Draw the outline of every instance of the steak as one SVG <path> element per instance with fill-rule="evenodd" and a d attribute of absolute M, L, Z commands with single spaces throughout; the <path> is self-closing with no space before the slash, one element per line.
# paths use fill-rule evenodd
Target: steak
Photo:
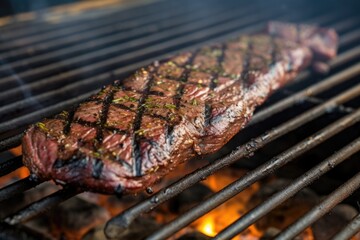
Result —
<path fill-rule="evenodd" d="M 334 30 L 310 26 L 276 22 L 270 22 L 265 32 L 246 36 L 240 36 L 225 42 L 208 45 L 193 51 L 184 52 L 140 69 L 122 81 L 116 81 L 69 111 L 65 111 L 53 117 L 45 119 L 29 127 L 26 132 L 22 142 L 23 146 L 24 163 L 35 175 L 44 180 L 53 180 L 57 183 L 71 185 L 85 190 L 103 193 L 127 193 L 141 190 L 152 184 L 181 163 L 199 155 L 209 154 L 218 150 L 234 136 L 250 120 L 256 106 L 261 105 L 272 92 L 294 78 L 303 69 L 315 63 L 318 65 L 336 56 L 338 37 Z"/>

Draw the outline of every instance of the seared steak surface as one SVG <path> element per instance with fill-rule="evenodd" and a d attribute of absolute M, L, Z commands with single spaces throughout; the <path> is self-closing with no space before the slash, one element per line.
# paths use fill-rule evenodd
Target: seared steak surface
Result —
<path fill-rule="evenodd" d="M 183 162 L 197 155 L 208 154 L 218 150 L 226 143 L 249 121 L 256 106 L 262 104 L 270 93 L 292 79 L 315 59 L 321 61 L 335 57 L 338 38 L 333 30 L 279 23 L 270 23 L 267 33 L 239 37 L 226 42 L 203 47 L 194 51 L 181 53 L 169 59 L 157 62 L 138 70 L 134 74 L 123 80 L 114 82 L 70 111 L 66 111 L 33 125 L 27 130 L 23 140 L 24 164 L 30 168 L 31 172 L 44 179 L 52 179 L 59 183 L 74 185 L 90 191 L 109 193 L 138 191 L 148 186 Z"/>

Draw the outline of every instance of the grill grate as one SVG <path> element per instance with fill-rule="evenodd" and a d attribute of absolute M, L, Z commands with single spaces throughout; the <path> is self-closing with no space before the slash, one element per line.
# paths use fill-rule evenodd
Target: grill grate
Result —
<path fill-rule="evenodd" d="M 344 116 L 316 132 L 310 133 L 308 137 L 257 167 L 244 176 L 150 235 L 146 239 L 165 239 L 234 196 L 256 182 L 340 133 L 357 125 L 360 120 L 358 100 L 360 96 L 360 85 L 356 79 L 360 74 L 360 48 L 358 44 L 360 37 L 358 6 L 350 1 L 346 4 L 354 7 L 340 8 L 334 3 L 315 3 L 297 0 L 288 5 L 282 0 L 269 2 L 228 0 L 224 1 L 187 1 L 158 1 L 129 8 L 99 9 L 94 13 L 85 13 L 72 19 L 52 23 L 42 20 L 16 23 L 0 28 L 0 89 L 3 89 L 0 95 L 0 152 L 20 144 L 22 132 L 28 124 L 54 114 L 86 98 L 103 85 L 111 82 L 152 61 L 182 50 L 194 48 L 205 43 L 223 40 L 235 35 L 256 32 L 269 20 L 278 20 L 314 23 L 335 28 L 340 34 L 340 55 L 330 62 L 331 71 L 328 77 L 317 76 L 309 70 L 305 71 L 290 85 L 273 96 L 254 116 L 248 127 L 251 131 L 260 123 L 266 123 L 275 116 L 304 102 L 312 102 L 314 107 L 298 114 L 292 119 L 286 119 L 267 132 L 246 141 L 229 154 L 191 173 L 145 200 L 128 209 L 108 222 L 105 231 L 108 236 L 115 237 L 131 225 L 136 218 L 175 196 L 219 170 L 251 155 L 258 150 L 315 120 L 336 110 L 344 112 Z M 290 185 L 244 215 L 217 235 L 214 239 L 228 239 L 235 236 L 295 194 L 360 150 L 360 139 L 355 139 L 293 181 Z M 354 192 L 359 187 L 360 175 L 357 174 L 333 192 L 322 202 L 278 235 L 276 239 L 290 239 L 294 237 Z M 52 207 L 78 194 L 77 190 L 67 187 L 29 205 L 4 219 L 0 229 L 11 229 L 11 225 L 24 222 Z M 31 176 L 0 189 L 0 202 L 41 184 L 39 180 Z M 21 156 L 0 161 L 0 178 L 21 166 Z M 335 239 L 348 238 L 360 230 L 359 217 L 356 217 L 349 225 L 336 235 Z M 335 89 L 341 89 L 327 97 L 322 96 Z"/>

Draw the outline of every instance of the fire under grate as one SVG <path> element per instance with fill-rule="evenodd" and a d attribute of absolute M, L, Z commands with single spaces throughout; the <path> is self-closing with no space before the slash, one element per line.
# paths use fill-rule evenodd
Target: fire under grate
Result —
<path fill-rule="evenodd" d="M 239 34 L 246 34 L 258 31 L 270 20 L 278 20 L 317 24 L 334 28 L 340 35 L 339 56 L 329 63 L 331 70 L 326 76 L 318 76 L 310 70 L 304 71 L 296 80 L 277 92 L 255 114 L 252 120 L 241 134 L 241 142 L 227 154 L 194 171 L 109 220 L 104 230 L 107 236 L 116 238 L 133 225 L 136 219 L 210 176 L 214 173 L 230 165 L 253 160 L 259 151 L 300 129 L 308 131 L 306 137 L 297 139 L 296 143 L 277 154 L 271 155 L 255 166 L 245 175 L 154 232 L 150 232 L 145 239 L 166 239 L 215 208 L 232 198 L 254 183 L 270 175 L 315 148 L 329 141 L 338 139 L 339 134 L 348 131 L 355 133 L 338 148 L 330 150 L 331 154 L 309 168 L 291 181 L 289 185 L 243 215 L 216 235 L 214 239 L 230 239 L 248 228 L 285 201 L 327 173 L 337 169 L 352 156 L 356 156 L 360 149 L 359 129 L 360 113 L 359 107 L 360 93 L 359 77 L 360 73 L 360 45 L 360 18 L 358 14 L 359 5 L 350 1 L 340 7 L 334 2 L 293 1 L 289 3 L 279 0 L 270 2 L 229 0 L 221 1 L 162 1 L 146 2 L 127 8 L 100 9 L 54 23 L 43 19 L 8 24 L 0 28 L 0 90 L 0 152 L 19 146 L 22 133 L 27 125 L 66 109 L 93 94 L 102 86 L 125 76 L 134 70 L 155 60 L 163 58 L 175 52 L 194 48 L 205 43 L 223 40 Z M 360 174 L 357 170 L 317 205 L 278 234 L 274 239 L 292 239 L 355 192 L 360 185 Z M 0 235 L 4 237 L 15 233 L 14 227 L 79 194 L 74 188 L 64 188 L 2 219 Z M 29 176 L 0 189 L 0 202 L 41 184 L 36 178 Z M 14 158 L 0 159 L 0 177 L 4 176 L 22 166 L 20 155 Z M 347 239 L 360 231 L 359 215 L 332 238 Z M 314 131 L 308 130 L 307 125 L 321 118 L 329 117 L 335 112 L 340 112 L 337 117 Z M 296 115 L 285 114 L 295 108 Z"/>

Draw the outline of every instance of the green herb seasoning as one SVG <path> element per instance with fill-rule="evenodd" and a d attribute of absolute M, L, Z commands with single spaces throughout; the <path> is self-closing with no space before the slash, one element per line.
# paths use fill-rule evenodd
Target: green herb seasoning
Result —
<path fill-rule="evenodd" d="M 197 106 L 198 104 L 198 103 L 197 99 L 194 98 L 191 102 L 192 105 Z"/>
<path fill-rule="evenodd" d="M 141 129 L 140 129 L 136 131 L 135 130 L 135 134 L 141 136 L 143 136 L 145 134 L 145 130 Z"/>
<path fill-rule="evenodd" d="M 174 67 L 177 65 L 172 61 L 170 61 L 166 63 L 169 67 L 170 66 Z"/>
<path fill-rule="evenodd" d="M 170 104 L 166 103 L 164 106 L 165 108 L 170 109 L 176 109 L 176 105 L 172 104 Z"/>
<path fill-rule="evenodd" d="M 66 116 L 67 118 L 69 113 L 66 111 L 62 111 L 59 115 L 66 118 Z"/>
<path fill-rule="evenodd" d="M 238 78 L 238 75 L 236 74 L 232 74 L 229 76 L 233 79 Z"/>
<path fill-rule="evenodd" d="M 45 131 L 49 131 L 49 130 L 44 123 L 40 122 L 36 123 L 36 126 L 40 128 L 41 130 Z"/>
<path fill-rule="evenodd" d="M 211 50 L 211 54 L 210 52 L 211 56 L 216 57 L 220 57 L 222 55 L 222 51 L 220 49 L 216 49 L 212 51 Z"/>
<path fill-rule="evenodd" d="M 152 101 L 154 100 L 151 98 L 147 98 L 149 99 L 146 99 L 144 104 L 142 106 L 145 108 L 157 108 L 162 107 L 157 103 Z"/>
<path fill-rule="evenodd" d="M 112 102 L 115 103 L 130 102 L 137 102 L 137 99 L 135 97 L 123 96 L 125 97 L 120 97 L 115 99 L 114 98 Z"/>

